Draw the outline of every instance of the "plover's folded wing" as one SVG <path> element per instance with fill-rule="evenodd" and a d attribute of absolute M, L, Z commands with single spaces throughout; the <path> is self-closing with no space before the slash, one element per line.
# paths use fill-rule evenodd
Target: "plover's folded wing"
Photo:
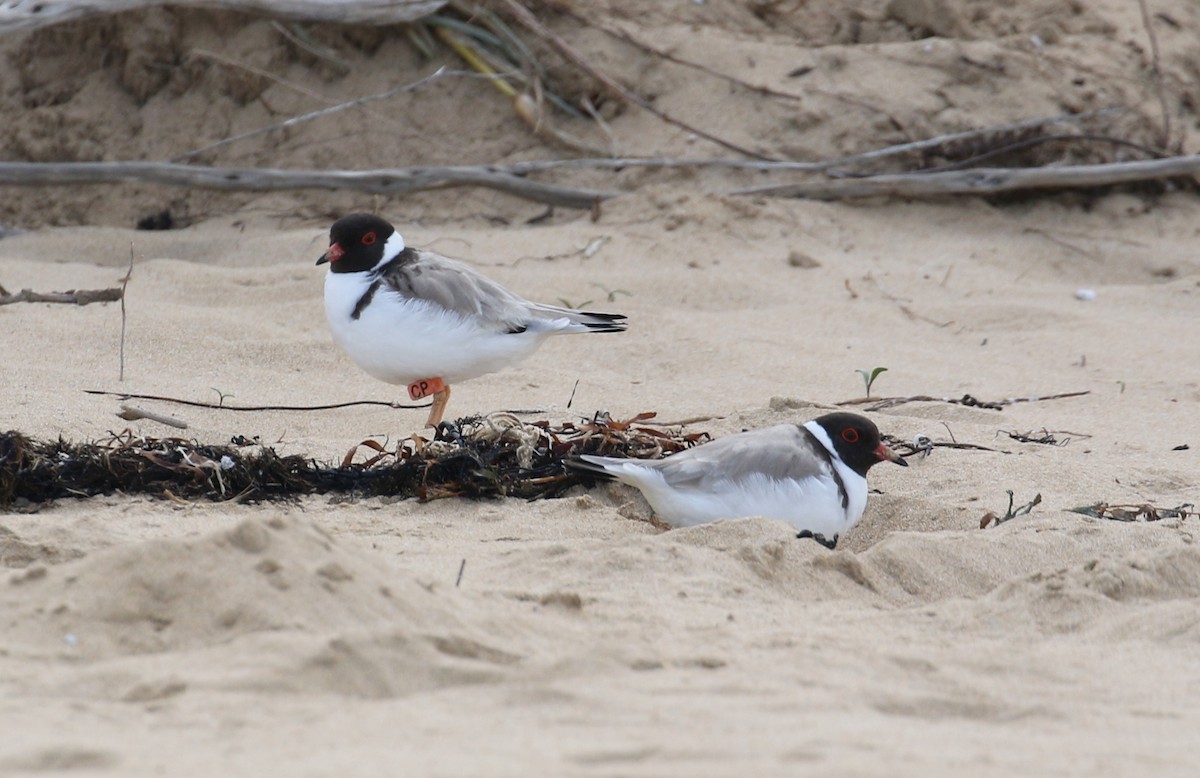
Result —
<path fill-rule="evenodd" d="M 381 269 L 380 279 L 389 289 L 406 298 L 423 300 L 474 321 L 477 326 L 499 332 L 520 332 L 539 320 L 558 324 L 550 329 L 561 331 L 620 331 L 625 330 L 624 315 L 582 311 L 528 301 L 462 263 L 429 251 L 406 249 L 398 258 Z"/>
<path fill-rule="evenodd" d="M 550 329 L 561 331 L 586 331 L 617 332 L 625 330 L 624 315 L 583 311 L 528 301 L 462 263 L 432 252 L 410 248 L 380 270 L 380 279 L 389 289 L 405 298 L 424 300 L 466 318 L 472 318 L 477 326 L 499 332 L 521 332 L 537 321 L 556 323 Z"/>
<path fill-rule="evenodd" d="M 654 463 L 667 484 L 673 487 L 706 490 L 711 489 L 721 482 L 741 482 L 757 477 L 780 481 L 824 476 L 830 471 L 829 454 L 801 428 L 791 423 L 728 436 L 676 454 Z"/>
<path fill-rule="evenodd" d="M 530 316 L 527 301 L 464 264 L 428 251 L 407 249 L 401 255 L 381 269 L 379 279 L 387 288 L 405 298 L 425 301 L 466 318 L 473 319 L 477 326 L 502 332 L 522 329 Z"/>
<path fill-rule="evenodd" d="M 658 472 L 668 488 L 713 492 L 730 484 L 766 478 L 777 481 L 827 477 L 831 469 L 829 453 L 802 428 L 791 423 L 724 437 L 677 453 L 660 460 L 650 461 L 583 455 L 579 458 L 586 464 L 581 469 L 616 477 L 624 470 L 626 475 L 634 475 L 625 468 L 647 468 Z"/>

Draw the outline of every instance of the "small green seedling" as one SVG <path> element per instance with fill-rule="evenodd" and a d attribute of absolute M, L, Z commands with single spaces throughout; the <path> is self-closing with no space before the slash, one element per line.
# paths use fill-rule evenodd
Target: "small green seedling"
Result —
<path fill-rule="evenodd" d="M 871 397 L 871 388 L 879 374 L 888 370 L 886 367 L 876 367 L 869 371 L 865 369 L 857 369 L 856 371 L 862 376 L 864 383 L 867 397 Z"/>

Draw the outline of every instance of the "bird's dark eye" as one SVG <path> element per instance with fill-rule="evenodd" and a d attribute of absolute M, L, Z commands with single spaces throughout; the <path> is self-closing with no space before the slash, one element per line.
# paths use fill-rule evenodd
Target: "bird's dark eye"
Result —
<path fill-rule="evenodd" d="M 377 238 L 376 233 L 372 231 L 367 233 L 362 236 L 361 241 L 362 245 L 370 246 L 376 243 Z"/>
<path fill-rule="evenodd" d="M 859 433 L 855 428 L 846 428 L 841 433 L 843 440 L 852 444 L 858 442 L 860 438 Z"/>

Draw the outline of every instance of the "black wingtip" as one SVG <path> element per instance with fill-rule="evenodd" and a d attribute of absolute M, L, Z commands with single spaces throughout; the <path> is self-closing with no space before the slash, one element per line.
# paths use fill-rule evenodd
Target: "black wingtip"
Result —
<path fill-rule="evenodd" d="M 567 458 L 563 460 L 564 467 L 568 470 L 574 470 L 582 474 L 585 474 L 599 480 L 605 481 L 614 480 L 615 476 L 606 471 L 602 466 L 591 463 L 581 459 L 573 458 Z"/>
<path fill-rule="evenodd" d="M 626 316 L 621 314 L 582 311 L 581 314 L 593 320 L 582 322 L 593 332 L 601 333 L 610 332 L 623 332 L 627 329 Z"/>

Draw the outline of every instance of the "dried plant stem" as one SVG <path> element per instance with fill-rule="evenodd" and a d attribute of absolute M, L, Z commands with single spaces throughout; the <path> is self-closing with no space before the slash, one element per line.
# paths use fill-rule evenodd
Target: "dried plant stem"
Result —
<path fill-rule="evenodd" d="M 272 21 L 271 26 L 287 40 L 333 68 L 341 75 L 347 75 L 351 70 L 350 66 L 337 57 L 332 50 L 315 42 L 299 24 L 294 22 L 289 27 L 277 21 Z"/>
<path fill-rule="evenodd" d="M 716 136 L 673 117 L 652 105 L 649 101 L 619 83 L 593 66 L 568 44 L 544 25 L 526 8 L 515 0 L 500 0 L 521 24 L 548 43 L 566 59 L 600 84 L 607 90 L 624 101 L 637 106 L 653 114 L 663 121 L 686 130 L 732 151 L 757 159 L 770 159 L 765 155 L 748 149 Z"/>
<path fill-rule="evenodd" d="M 1027 130 L 1058 122 L 1078 122 L 1124 110 L 1114 107 L 1091 112 L 1044 117 L 937 136 L 923 140 L 903 143 L 844 157 L 814 162 L 751 160 L 720 158 L 683 158 L 611 157 L 553 160 L 535 160 L 490 167 L 515 174 L 522 174 L 571 167 L 620 169 L 635 167 L 660 168 L 720 168 L 768 171 L 824 172 L 837 168 L 919 152 L 932 152 L 943 146 L 966 144 L 993 135 L 1009 134 L 1022 130 Z M 1116 143 L 1121 140 L 1104 136 L 1103 140 Z"/>
<path fill-rule="evenodd" d="M 762 95 L 797 101 L 805 99 L 803 95 L 776 90 L 769 87 L 757 85 L 714 69 L 702 63 L 689 60 L 674 55 L 668 51 L 642 40 L 626 30 L 603 23 L 582 13 L 577 9 L 565 3 L 555 3 L 555 9 L 564 13 L 584 24 L 599 30 L 614 39 L 619 40 L 657 58 L 699 71 L 708 75 Z"/>
<path fill-rule="evenodd" d="M 874 404 L 864 410 L 876 411 L 912 402 L 938 402 L 990 409 L 1000 410 L 1005 406 L 1015 404 L 1078 397 L 1090 394 L 1090 390 L 1068 392 L 1049 395 L 1008 398 L 996 401 L 981 401 L 969 394 L 965 394 L 961 398 L 939 397 L 928 395 L 917 395 L 901 397 L 874 398 L 866 397 L 842 401 L 835 404 L 841 406 Z"/>
<path fill-rule="evenodd" d="M 822 200 L 836 200 L 875 196 L 930 197 L 953 195 L 979 195 L 1027 189 L 1059 189 L 1102 186 L 1139 181 L 1156 180 L 1200 174 L 1200 154 L 1151 160 L 1065 167 L 999 168 L 980 168 L 940 173 L 887 174 L 854 179 L 751 187 L 733 190 L 726 194 L 790 197 Z"/>
<path fill-rule="evenodd" d="M 434 35 L 439 38 L 470 66 L 477 72 L 487 77 L 488 82 L 504 95 L 511 98 L 518 94 L 517 90 L 489 64 L 479 52 L 454 31 L 444 26 L 435 26 L 433 30 Z"/>
<path fill-rule="evenodd" d="M 119 347 L 119 382 L 124 382 L 125 362 L 125 346 L 127 322 L 126 299 L 126 291 L 128 283 L 132 276 L 134 260 L 133 242 L 130 246 L 130 257 L 129 268 L 126 274 L 121 280 L 121 297 L 120 301 L 121 319 L 121 325 Z"/>
<path fill-rule="evenodd" d="M 372 102 L 389 98 L 402 93 L 412 91 L 444 76 L 465 75 L 458 71 L 447 71 L 445 67 L 441 67 L 433 73 L 416 81 L 379 93 L 358 98 L 332 106 L 289 118 L 287 120 L 225 138 L 197 149 L 173 157 L 172 161 L 177 162 L 193 158 L 207 152 L 235 142 L 258 136 L 273 131 L 293 126 L 318 118 L 336 113 Z"/>
<path fill-rule="evenodd" d="M 361 405 L 386 407 L 396 409 L 414 409 L 429 408 L 429 403 L 414 405 L 383 401 L 364 400 L 311 406 L 270 405 L 246 406 L 188 400 L 164 396 L 100 390 L 83 390 L 88 394 L 120 397 L 126 399 L 154 400 L 188 406 L 240 412 L 283 411 L 315 411 L 336 409 Z"/>
<path fill-rule="evenodd" d="M 586 24 L 651 55 L 684 67 L 692 69 L 755 93 L 770 97 L 795 101 L 806 99 L 804 95 L 778 90 L 765 86 L 751 83 L 698 62 L 676 56 L 667 51 L 639 39 L 627 31 L 616 27 L 611 27 L 588 17 L 564 3 L 556 3 L 554 8 Z M 886 117 L 896 129 L 903 131 L 903 126 L 899 119 L 881 107 L 866 100 L 812 86 L 807 84 L 804 92 L 817 94 L 852 105 Z"/>
<path fill-rule="evenodd" d="M 1162 116 L 1162 125 L 1159 145 L 1165 148 L 1169 148 L 1171 132 L 1170 114 L 1160 61 L 1160 55 L 1157 37 L 1153 28 L 1153 21 L 1145 0 L 1138 0 L 1144 28 L 1149 40 L 1152 61 L 1151 67 Z"/>

